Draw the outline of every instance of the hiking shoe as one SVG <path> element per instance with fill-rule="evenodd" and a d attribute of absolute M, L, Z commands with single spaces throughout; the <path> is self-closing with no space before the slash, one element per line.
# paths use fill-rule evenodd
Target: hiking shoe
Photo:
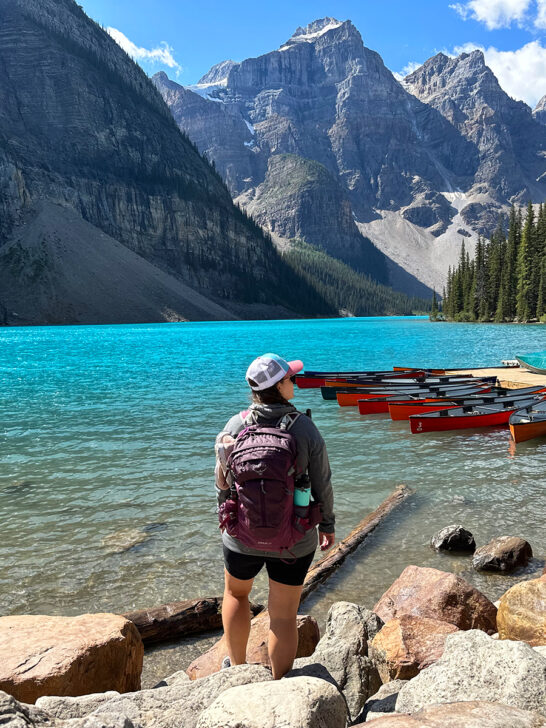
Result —
<path fill-rule="evenodd" d="M 225 669 L 231 667 L 231 662 L 229 656 L 225 656 L 223 660 L 221 665 L 221 669 Z"/>

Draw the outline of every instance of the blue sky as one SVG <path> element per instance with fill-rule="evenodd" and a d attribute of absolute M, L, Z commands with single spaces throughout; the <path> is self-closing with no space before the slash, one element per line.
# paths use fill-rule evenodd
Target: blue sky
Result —
<path fill-rule="evenodd" d="M 439 51 L 454 53 L 480 46 L 485 51 L 486 59 L 507 92 L 534 105 L 546 92 L 546 0 L 390 0 L 277 0 L 273 3 L 259 3 L 254 0 L 234 0 L 230 3 L 213 0 L 153 0 L 79 0 L 88 15 L 109 29 L 119 43 L 128 50 L 149 74 L 162 70 L 183 85 L 194 84 L 214 64 L 229 58 L 238 61 L 274 50 L 290 37 L 297 27 L 318 18 L 332 16 L 340 20 L 350 19 L 359 30 L 366 45 L 380 53 L 386 65 L 394 72 L 408 71 Z"/>

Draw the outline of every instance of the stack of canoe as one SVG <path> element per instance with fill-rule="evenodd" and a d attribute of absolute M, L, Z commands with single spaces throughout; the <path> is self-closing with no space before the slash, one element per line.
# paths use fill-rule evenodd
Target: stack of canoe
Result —
<path fill-rule="evenodd" d="M 530 432 L 546 432 L 546 387 L 537 386 L 510 390 L 497 386 L 496 376 L 478 378 L 451 374 L 446 370 L 406 369 L 400 368 L 392 371 L 340 372 L 326 372 L 306 371 L 297 377 L 298 386 L 304 388 L 320 388 L 323 399 L 335 401 L 342 407 L 355 406 L 361 415 L 389 413 L 393 420 L 409 420 L 411 433 L 420 433 L 503 425 L 510 421 L 512 434 L 516 441 L 536 436 Z"/>

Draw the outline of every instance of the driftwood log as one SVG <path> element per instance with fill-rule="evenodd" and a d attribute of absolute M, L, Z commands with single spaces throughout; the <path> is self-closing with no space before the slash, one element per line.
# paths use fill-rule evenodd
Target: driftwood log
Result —
<path fill-rule="evenodd" d="M 222 625 L 221 613 L 222 597 L 212 597 L 170 603 L 153 608 L 127 613 L 122 616 L 133 622 L 139 631 L 145 645 L 168 641 L 219 629 Z M 310 568 L 305 581 L 300 604 L 323 582 L 342 565 L 345 560 L 390 513 L 414 491 L 401 484 L 381 504 L 377 509 L 363 519 L 351 532 L 348 536 L 337 544 L 319 561 Z M 254 617 L 264 610 L 264 606 L 251 604 L 251 612 Z"/>
<path fill-rule="evenodd" d="M 405 485 L 401 484 L 383 501 L 377 509 L 363 519 L 351 532 L 348 536 L 337 544 L 320 560 L 310 568 L 306 577 L 301 597 L 300 604 L 323 582 L 342 565 L 348 555 L 353 552 L 382 521 L 401 503 L 414 492 Z"/>
<path fill-rule="evenodd" d="M 222 602 L 222 597 L 207 598 L 188 600 L 170 603 L 156 607 L 123 614 L 125 618 L 133 622 L 139 631 L 145 646 L 157 643 L 172 640 L 222 628 L 221 608 Z M 261 605 L 251 604 L 251 611 L 254 616 L 265 608 Z"/>

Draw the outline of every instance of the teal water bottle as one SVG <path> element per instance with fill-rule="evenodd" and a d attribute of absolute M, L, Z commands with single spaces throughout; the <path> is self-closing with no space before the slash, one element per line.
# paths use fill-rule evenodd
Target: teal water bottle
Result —
<path fill-rule="evenodd" d="M 310 479 L 307 473 L 303 473 L 302 475 L 298 476 L 295 482 L 294 493 L 294 505 L 298 507 L 307 507 L 310 503 Z"/>

